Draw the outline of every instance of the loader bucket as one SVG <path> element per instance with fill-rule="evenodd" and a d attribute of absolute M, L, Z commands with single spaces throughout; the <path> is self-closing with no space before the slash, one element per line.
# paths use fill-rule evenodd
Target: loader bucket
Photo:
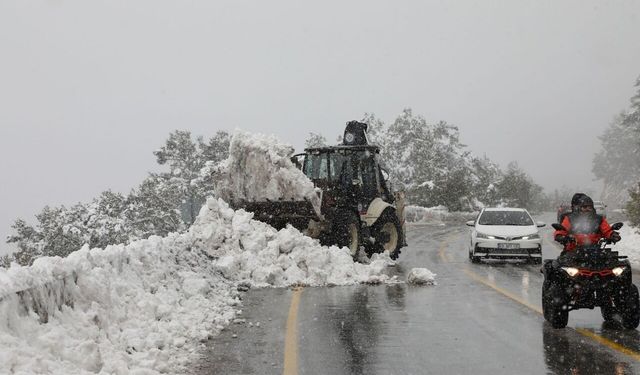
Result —
<path fill-rule="evenodd" d="M 277 229 L 281 229 L 290 224 L 301 231 L 307 228 L 310 219 L 319 220 L 312 204 L 308 201 L 246 201 L 232 202 L 231 206 L 235 209 L 243 209 L 246 211 L 254 213 L 254 219 L 267 223 Z"/>

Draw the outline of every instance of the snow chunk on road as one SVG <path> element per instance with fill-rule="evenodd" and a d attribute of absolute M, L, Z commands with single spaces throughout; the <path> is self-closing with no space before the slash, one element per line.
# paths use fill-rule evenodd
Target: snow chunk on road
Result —
<path fill-rule="evenodd" d="M 429 270 L 425 268 L 413 268 L 410 272 L 407 277 L 407 281 L 409 284 L 420 285 L 435 285 L 435 277 L 436 275 Z"/>
<path fill-rule="evenodd" d="M 290 159 L 294 151 L 294 147 L 279 142 L 275 137 L 236 131 L 230 142 L 229 157 L 218 166 L 216 172 L 219 176 L 215 180 L 215 189 L 217 196 L 228 202 L 243 200 L 253 201 L 276 200 L 310 200 L 319 215 L 320 199 L 312 182 L 294 165 Z"/>

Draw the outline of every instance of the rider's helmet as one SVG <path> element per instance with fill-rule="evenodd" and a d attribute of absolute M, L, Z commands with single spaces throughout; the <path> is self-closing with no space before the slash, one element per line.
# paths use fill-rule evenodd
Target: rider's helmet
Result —
<path fill-rule="evenodd" d="M 580 202 L 583 197 L 587 197 L 587 195 L 583 193 L 575 193 L 572 198 L 571 203 L 571 207 L 572 211 L 576 211 L 578 210 L 580 206 Z"/>
<path fill-rule="evenodd" d="M 578 207 L 582 210 L 588 210 L 593 211 L 594 209 L 594 203 L 592 199 L 588 196 L 587 195 L 583 195 L 583 196 L 579 198 L 577 203 Z"/>

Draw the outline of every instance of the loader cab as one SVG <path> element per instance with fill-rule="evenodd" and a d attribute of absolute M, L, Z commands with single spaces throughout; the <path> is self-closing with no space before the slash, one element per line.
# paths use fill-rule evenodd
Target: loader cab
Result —
<path fill-rule="evenodd" d="M 363 207 L 367 207 L 372 200 L 379 197 L 386 201 L 392 200 L 386 185 L 378 160 L 379 148 L 375 146 L 364 145 L 348 146 L 337 146 L 306 149 L 302 170 L 305 175 L 314 182 L 315 186 L 323 190 L 323 205 L 336 206 L 348 206 L 359 210 Z"/>

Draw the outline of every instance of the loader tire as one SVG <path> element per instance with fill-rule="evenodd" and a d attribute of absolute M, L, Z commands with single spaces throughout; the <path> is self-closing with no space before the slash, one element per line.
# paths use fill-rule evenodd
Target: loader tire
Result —
<path fill-rule="evenodd" d="M 361 242 L 360 227 L 359 219 L 355 213 L 343 211 L 336 214 L 332 228 L 332 234 L 336 244 L 340 247 L 347 247 L 349 250 L 351 255 L 354 259 L 357 259 Z"/>
<path fill-rule="evenodd" d="M 399 257 L 402 244 L 402 229 L 398 218 L 394 210 L 386 209 L 372 227 L 372 233 L 375 238 L 384 238 L 384 241 L 380 243 L 377 241 L 376 245 L 379 251 L 384 252 L 388 252 L 391 259 L 395 260 Z"/>

